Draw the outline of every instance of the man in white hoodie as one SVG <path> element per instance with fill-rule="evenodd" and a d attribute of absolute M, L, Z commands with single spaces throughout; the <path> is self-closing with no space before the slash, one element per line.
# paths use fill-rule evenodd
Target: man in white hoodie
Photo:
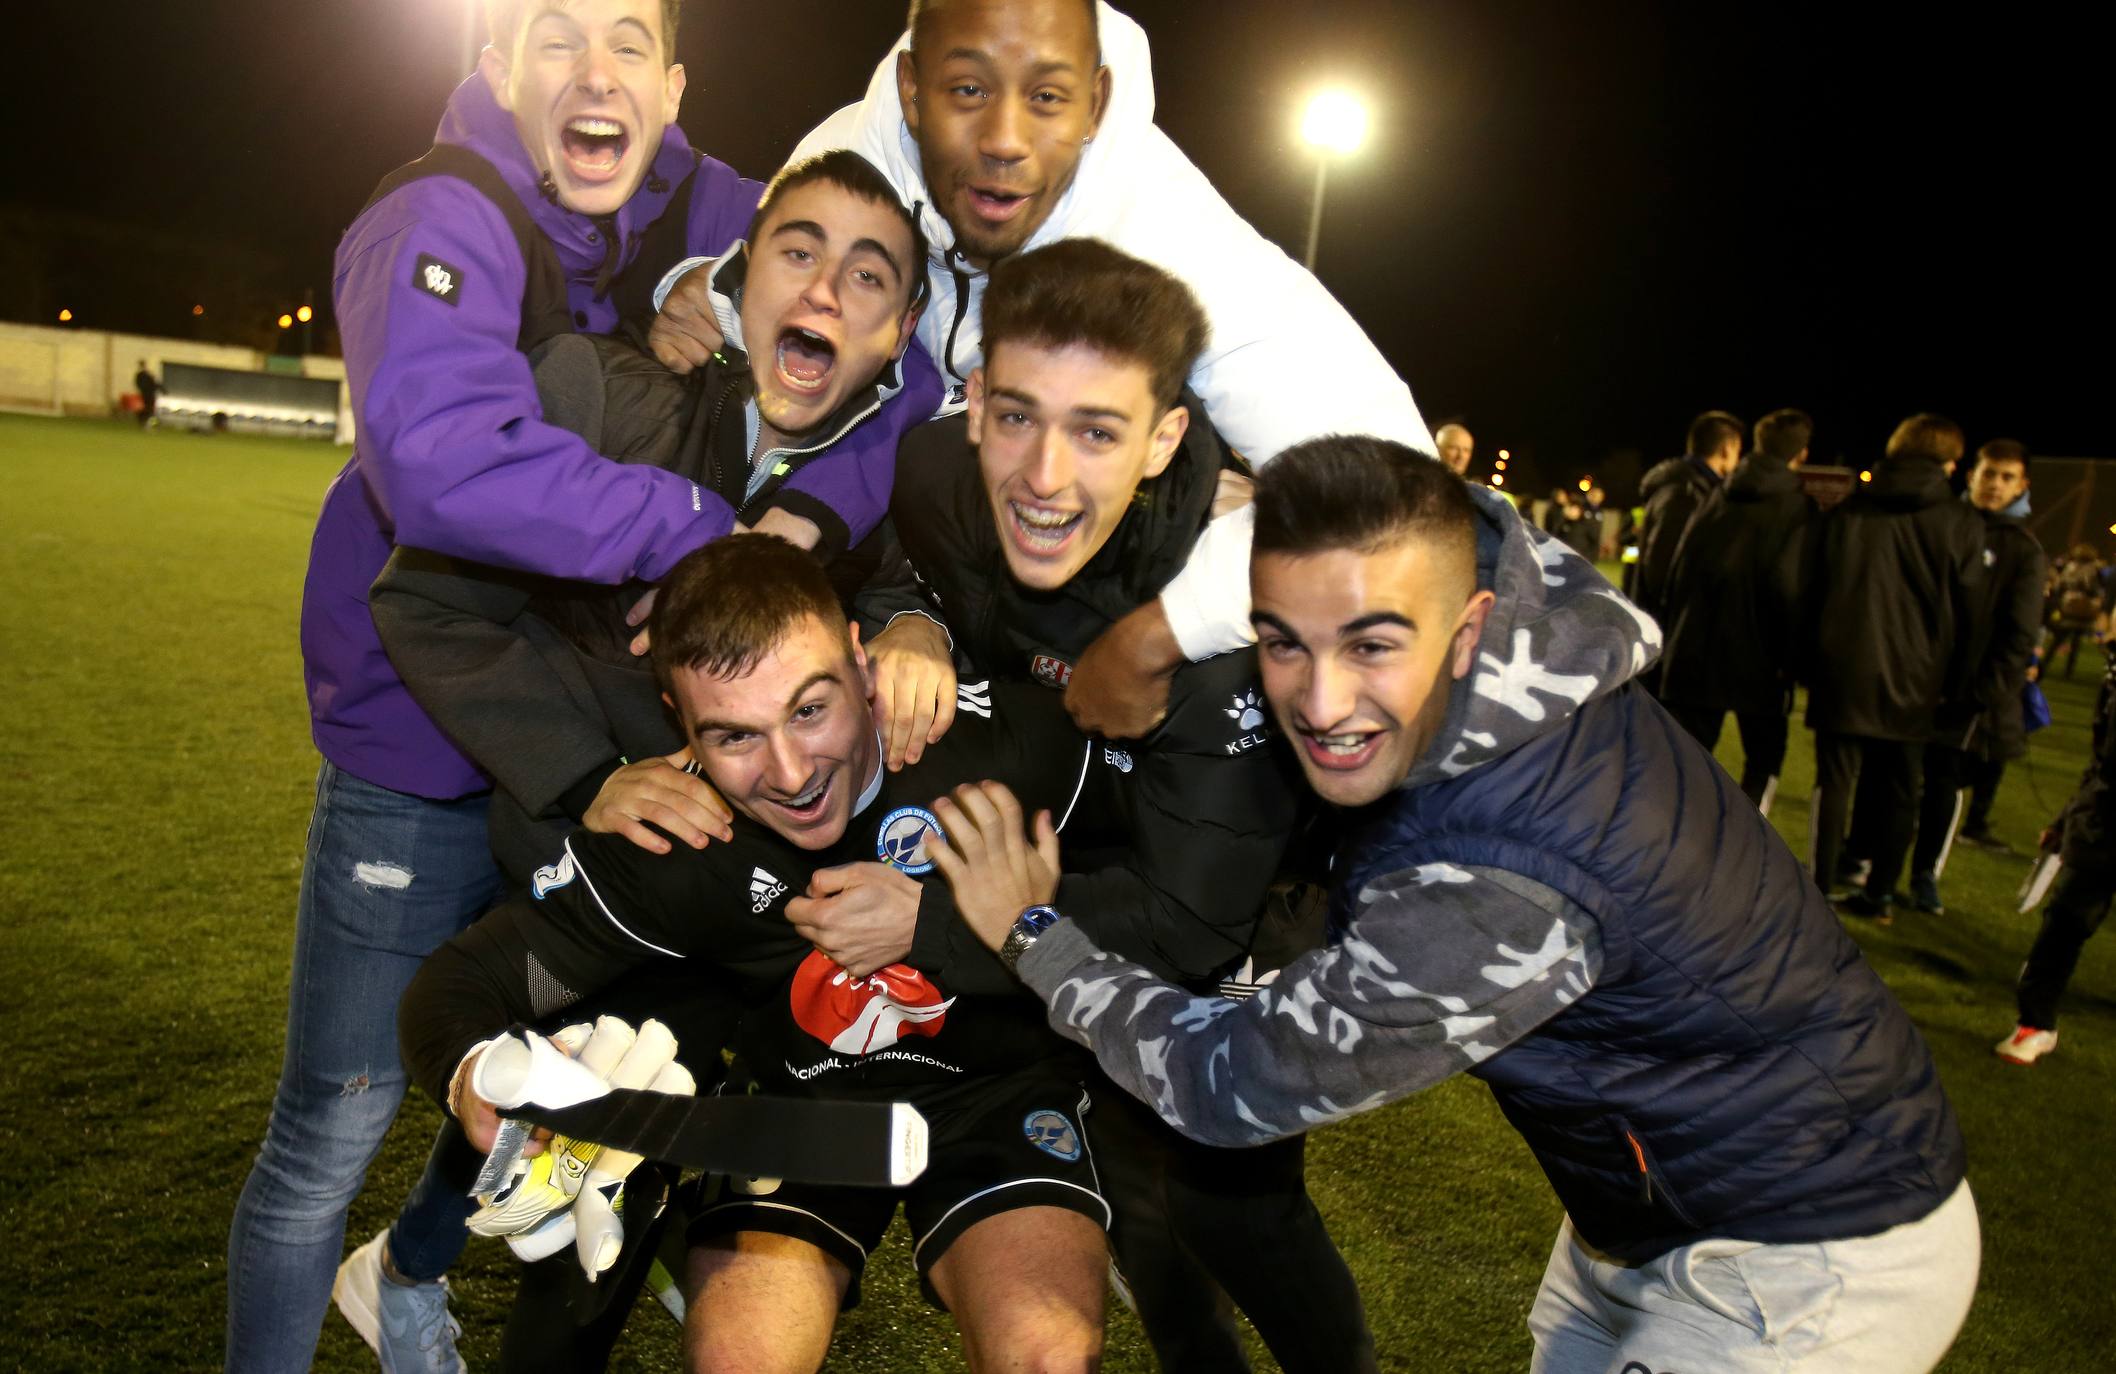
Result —
<path fill-rule="evenodd" d="M 932 293 L 919 333 L 949 387 L 942 414 L 962 408 L 968 376 L 982 360 L 979 302 L 993 260 L 1068 237 L 1098 237 L 1175 275 L 1197 293 L 1211 322 L 1211 340 L 1188 380 L 1223 438 L 1254 465 L 1322 432 L 1369 433 L 1431 452 L 1433 441 L 1406 386 L 1343 307 L 1305 270 L 1245 222 L 1153 121 L 1154 97 L 1148 40 L 1136 21 L 1097 0 L 914 0 L 906 32 L 877 67 L 863 99 L 831 116 L 797 147 L 794 158 L 851 146 L 884 170 L 906 203 L 922 207 Z M 1246 580 L 1250 519 L 1245 510 L 1216 522 L 1160 598 L 1118 624 L 1079 663 L 1067 699 L 1084 729 L 1121 737 L 1141 735 L 1157 720 L 1175 664 L 1234 649 L 1250 641 Z M 699 273 L 669 293 L 653 335 L 656 353 L 678 370 L 703 362 L 718 342 Z M 1308 400 L 1326 381 L 1332 404 L 1320 409 Z"/>

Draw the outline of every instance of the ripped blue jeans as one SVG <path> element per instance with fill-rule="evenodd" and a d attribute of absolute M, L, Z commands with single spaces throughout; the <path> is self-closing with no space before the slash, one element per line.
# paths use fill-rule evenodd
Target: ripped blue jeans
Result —
<path fill-rule="evenodd" d="M 502 878 L 488 851 L 486 796 L 441 802 L 402 794 L 362 781 L 325 762 L 319 773 L 300 889 L 283 1065 L 267 1133 L 236 1207 L 228 1244 L 227 1369 L 282 1371 L 309 1368 L 344 1248 L 347 1212 L 397 1112 L 408 1082 L 398 1054 L 395 1014 L 400 997 L 425 956 L 484 912 L 502 893 Z M 456 1132 L 447 1131 L 392 1229 L 392 1260 L 411 1278 L 438 1278 L 461 1252 L 470 1205 L 460 1188 L 439 1178 L 452 1135 L 456 1153 L 467 1149 Z"/>

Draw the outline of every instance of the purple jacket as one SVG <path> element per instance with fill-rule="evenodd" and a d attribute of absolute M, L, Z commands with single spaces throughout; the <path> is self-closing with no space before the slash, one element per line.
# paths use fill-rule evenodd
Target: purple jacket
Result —
<path fill-rule="evenodd" d="M 395 542 L 549 575 L 609 584 L 660 578 L 683 554 L 731 530 L 735 514 L 720 497 L 658 467 L 610 463 L 572 433 L 543 423 L 528 361 L 516 346 L 527 267 L 500 211 L 466 183 L 438 175 L 407 183 L 363 213 L 341 240 L 335 262 L 334 298 L 357 425 L 355 453 L 324 496 L 305 585 L 301 633 L 314 739 L 322 755 L 346 772 L 396 791 L 444 800 L 480 791 L 490 783 L 416 705 L 385 657 L 368 611 L 368 591 Z M 435 140 L 464 146 L 492 162 L 557 250 L 578 329 L 606 333 L 618 325 L 615 305 L 594 295 L 605 252 L 597 222 L 545 199 L 511 120 L 475 73 L 452 94 Z M 839 512 L 856 542 L 880 522 L 891 483 L 864 469 L 893 464 L 897 437 L 933 409 L 939 379 L 916 349 L 907 359 L 906 388 L 882 414 L 788 484 Z M 691 183 L 687 252 L 716 256 L 744 234 L 762 188 L 707 157 Z M 628 256 L 690 169 L 692 156 L 681 130 L 671 126 L 655 159 L 652 179 L 615 216 Z M 448 272 L 437 295 L 427 268 Z"/>

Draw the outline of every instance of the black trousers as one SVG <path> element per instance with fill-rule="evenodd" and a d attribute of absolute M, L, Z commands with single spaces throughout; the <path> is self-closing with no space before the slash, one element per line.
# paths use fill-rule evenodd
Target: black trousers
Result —
<path fill-rule="evenodd" d="M 1304 1136 L 1244 1150 L 1202 1146 L 1179 1135 L 1123 1090 L 1104 1079 L 1095 1092 L 1095 1153 L 1103 1191 L 1114 1212 L 1111 1247 L 1161 1368 L 1170 1371 L 1247 1371 L 1250 1367 L 1232 1314 L 1237 1306 L 1246 1314 L 1287 1373 L 1378 1370 L 1375 1346 L 1355 1283 L 1305 1188 Z"/>
<path fill-rule="evenodd" d="M 1735 715 L 1744 754 L 1744 767 L 1739 786 L 1745 795 L 1767 813 L 1766 798 L 1773 781 L 1781 775 L 1789 737 L 1789 716 L 1785 710 L 1736 711 Z M 1720 708 L 1707 708 L 1671 702 L 1666 704 L 1667 711 L 1709 752 L 1716 748 L 1727 712 Z"/>
<path fill-rule="evenodd" d="M 1988 831 L 1989 815 L 2006 763 L 1936 743 L 1927 746 L 1923 758 L 1923 776 L 1917 831 L 1910 864 L 1911 873 L 1939 876 L 1956 834 L 1980 835 Z M 1869 853 L 1862 832 L 1863 815 L 1855 815 L 1852 853 L 1864 856 Z"/>
<path fill-rule="evenodd" d="M 1855 806 L 1860 819 L 1860 846 L 1873 861 L 1866 888 L 1871 897 L 1885 900 L 1893 894 L 1917 828 L 1924 744 L 1818 731 L 1815 735 L 1816 781 L 1812 803 L 1811 860 L 1813 879 L 1826 893 L 1833 884 Z"/>
<path fill-rule="evenodd" d="M 2067 867 L 2061 871 L 2044 906 L 2041 928 L 2026 961 L 2017 988 L 2018 1021 L 2023 1025 L 2046 1030 L 2056 1028 L 2059 1000 L 2075 970 L 2084 945 L 2106 919 L 2116 892 L 2116 868 L 2081 870 Z"/>

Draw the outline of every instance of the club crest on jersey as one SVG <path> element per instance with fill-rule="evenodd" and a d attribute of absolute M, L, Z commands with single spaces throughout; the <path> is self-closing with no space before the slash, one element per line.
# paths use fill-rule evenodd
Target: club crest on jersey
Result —
<path fill-rule="evenodd" d="M 1081 1157 L 1082 1147 L 1078 1132 L 1065 1113 L 1050 1109 L 1040 1109 L 1029 1114 L 1023 1121 L 1024 1134 L 1031 1145 L 1051 1156 L 1067 1163 L 1075 1162 Z"/>
<path fill-rule="evenodd" d="M 929 838 L 944 836 L 933 812 L 917 806 L 906 806 L 894 810 L 883 819 L 877 834 L 877 856 L 883 862 L 909 875 L 915 876 L 931 871 L 935 865 L 930 855 Z"/>
<path fill-rule="evenodd" d="M 902 964 L 888 966 L 859 979 L 820 952 L 812 950 L 796 971 L 789 994 L 793 1017 L 801 1029 L 838 1053 L 862 1056 L 890 1048 L 909 1036 L 931 1037 L 939 1035 L 953 1001 L 918 971 Z"/>
<path fill-rule="evenodd" d="M 1032 657 L 1031 672 L 1034 679 L 1050 687 L 1063 688 L 1067 686 L 1074 671 L 1073 665 L 1051 655 L 1037 654 Z"/>
<path fill-rule="evenodd" d="M 569 850 L 555 863 L 535 870 L 532 881 L 532 895 L 539 900 L 552 891 L 570 884 L 578 874 L 573 856 Z"/>
<path fill-rule="evenodd" d="M 1121 773 L 1129 774 L 1134 766 L 1134 761 L 1127 751 L 1105 746 L 1103 752 L 1105 764 L 1115 768 Z"/>

